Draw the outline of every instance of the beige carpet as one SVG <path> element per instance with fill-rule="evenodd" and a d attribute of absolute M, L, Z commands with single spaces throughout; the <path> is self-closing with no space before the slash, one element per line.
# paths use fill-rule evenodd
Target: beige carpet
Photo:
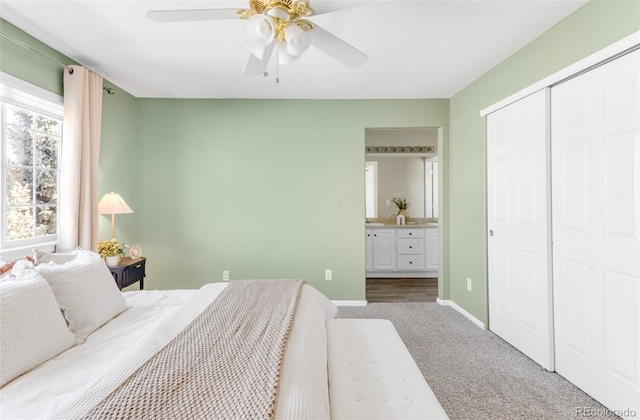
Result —
<path fill-rule="evenodd" d="M 578 411 L 583 408 L 600 410 L 595 418 L 617 418 L 612 415 L 608 415 L 604 407 L 558 374 L 547 371 L 490 331 L 482 330 L 451 308 L 434 303 L 374 303 L 364 307 L 340 307 L 338 318 L 375 318 L 388 319 L 392 321 L 440 402 L 451 419 L 574 419 L 583 417 Z"/>

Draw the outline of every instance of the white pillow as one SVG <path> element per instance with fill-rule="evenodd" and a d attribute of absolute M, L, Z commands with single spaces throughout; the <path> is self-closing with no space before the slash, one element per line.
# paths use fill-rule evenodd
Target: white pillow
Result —
<path fill-rule="evenodd" d="M 12 270 L 11 275 L 4 277 L 0 284 L 0 387 L 15 378 L 73 346 L 77 339 L 69 330 L 51 289 L 45 279 L 35 270 L 26 268 L 21 265 Z"/>
<path fill-rule="evenodd" d="M 73 260 L 77 256 L 82 253 L 92 252 L 91 251 L 83 250 L 79 248 L 78 249 L 65 253 L 52 253 L 40 250 L 41 249 L 33 249 L 33 256 L 36 261 L 36 265 L 43 263 L 54 262 L 58 264 L 62 264 Z"/>
<path fill-rule="evenodd" d="M 88 335 L 102 325 L 126 309 L 124 297 L 117 286 L 109 270 L 100 256 L 96 253 L 84 250 L 78 250 L 72 260 L 59 265 L 53 261 L 42 264 L 38 264 L 35 268 L 48 282 L 69 325 L 69 329 L 83 342 Z"/>

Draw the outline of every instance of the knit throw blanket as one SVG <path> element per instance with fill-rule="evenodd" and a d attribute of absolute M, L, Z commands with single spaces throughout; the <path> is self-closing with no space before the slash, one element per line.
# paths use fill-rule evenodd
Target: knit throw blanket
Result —
<path fill-rule="evenodd" d="M 285 348 L 303 281 L 287 280 L 248 280 L 231 282 L 215 301 L 178 335 L 87 414 L 86 418 L 105 419 L 268 419 L 274 417 L 279 381 L 279 374 Z"/>

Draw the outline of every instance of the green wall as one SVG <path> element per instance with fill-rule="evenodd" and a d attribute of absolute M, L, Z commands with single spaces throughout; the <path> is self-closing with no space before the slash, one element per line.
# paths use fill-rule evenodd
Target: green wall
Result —
<path fill-rule="evenodd" d="M 100 196 L 111 191 L 119 192 L 135 212 L 138 203 L 137 198 L 138 182 L 134 179 L 137 175 L 136 169 L 137 149 L 137 99 L 106 80 L 103 85 L 114 88 L 116 95 L 103 95 L 103 109 L 100 166 Z M 11 75 L 59 95 L 63 95 L 63 70 L 61 66 L 5 38 L 0 36 L 0 70 Z M 9 35 L 28 45 L 32 48 L 64 64 L 77 64 L 70 59 L 0 18 L 0 31 Z M 117 238 L 130 245 L 138 236 L 137 225 L 138 212 L 131 215 L 116 216 Z M 111 235 L 111 216 L 99 216 L 100 238 L 109 239 Z"/>
<path fill-rule="evenodd" d="M 4 72 L 59 95 L 63 95 L 63 69 L 58 64 L 46 59 L 35 53 L 0 35 L 0 71 Z M 0 31 L 20 41 L 62 63 L 76 64 L 72 60 L 27 34 L 5 20 L 0 19 Z"/>
<path fill-rule="evenodd" d="M 444 127 L 444 139 L 448 138 L 449 100 L 383 100 L 377 101 L 325 100 L 207 100 L 141 99 L 139 103 L 139 159 L 137 163 L 140 172 L 139 207 L 144 216 L 140 221 L 140 241 L 145 254 L 151 257 L 148 266 L 149 288 L 190 288 L 221 279 L 223 270 L 229 270 L 232 278 L 302 278 L 333 299 L 365 300 L 364 245 L 364 134 L 367 127 Z M 333 269 L 333 281 L 324 281 L 324 269 Z"/>
<path fill-rule="evenodd" d="M 451 125 L 449 162 L 450 178 L 450 249 L 450 299 L 483 322 L 488 322 L 486 192 L 486 152 L 485 119 L 479 116 L 480 110 L 577 61 L 635 32 L 640 30 L 640 1 L 591 1 L 548 31 L 474 82 L 451 99 L 450 118 Z M 471 293 L 466 288 L 466 278 L 472 278 L 473 286 Z"/>
<path fill-rule="evenodd" d="M 134 210 L 134 214 L 116 216 L 116 237 L 128 244 L 138 243 L 149 258 L 147 288 L 174 288 L 197 287 L 209 281 L 221 281 L 221 270 L 229 270 L 232 278 L 267 277 L 301 277 L 334 299 L 353 300 L 365 299 L 364 262 L 364 182 L 362 174 L 364 162 L 364 129 L 370 127 L 440 127 L 440 160 L 444 163 L 448 149 L 449 100 L 341 101 L 233 100 L 156 100 L 136 98 L 105 80 L 105 84 L 116 91 L 115 96 L 104 93 L 100 165 L 100 196 L 111 191 L 119 192 Z M 0 37 L 0 70 L 56 93 L 63 94 L 61 66 Z M 60 62 L 72 64 L 71 60 L 0 18 L 1 30 Z M 110 238 L 110 216 L 100 216 L 100 238 Z M 441 280 L 441 297 L 447 298 L 449 289 L 444 274 Z M 323 280 L 325 268 L 334 270 L 332 282 Z M 447 221 L 447 206 L 442 203 L 441 221 Z M 446 189 L 446 165 L 441 180 Z"/>

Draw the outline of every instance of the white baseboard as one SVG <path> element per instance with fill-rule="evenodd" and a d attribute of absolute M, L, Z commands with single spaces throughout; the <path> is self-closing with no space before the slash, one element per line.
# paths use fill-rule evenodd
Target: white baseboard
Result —
<path fill-rule="evenodd" d="M 333 303 L 337 306 L 367 306 L 368 302 L 365 300 L 332 300 L 332 304 Z"/>
<path fill-rule="evenodd" d="M 437 297 L 437 302 L 441 305 L 451 307 L 460 313 L 471 321 L 476 325 L 482 329 L 486 329 L 485 324 L 476 318 L 465 310 L 459 306 L 454 302 L 450 300 L 443 300 Z"/>

